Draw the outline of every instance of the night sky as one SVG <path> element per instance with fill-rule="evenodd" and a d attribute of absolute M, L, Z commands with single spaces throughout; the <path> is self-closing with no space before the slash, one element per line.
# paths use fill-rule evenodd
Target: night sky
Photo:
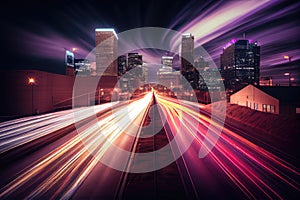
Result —
<path fill-rule="evenodd" d="M 246 39 L 258 42 L 261 47 L 261 76 L 273 76 L 275 82 L 285 84 L 284 72 L 290 72 L 299 84 L 300 36 L 299 38 L 300 28 L 299 17 L 300 3 L 296 1 L 274 1 L 251 0 L 217 1 L 173 1 L 165 0 L 156 1 L 152 0 L 136 1 L 55 1 L 48 2 L 41 1 L 22 1 L 10 0 L 9 3 L 1 3 L 0 8 L 1 36 L 1 69 L 36 69 L 63 74 L 63 67 L 64 49 L 78 48 L 77 57 L 84 57 L 94 48 L 95 28 L 114 27 L 117 33 L 140 27 L 159 27 L 172 29 L 183 33 L 189 32 L 195 35 L 196 46 L 201 45 L 206 49 L 218 66 L 223 47 L 234 38 L 241 39 L 246 32 Z M 283 59 L 284 55 L 293 56 L 290 64 Z"/>

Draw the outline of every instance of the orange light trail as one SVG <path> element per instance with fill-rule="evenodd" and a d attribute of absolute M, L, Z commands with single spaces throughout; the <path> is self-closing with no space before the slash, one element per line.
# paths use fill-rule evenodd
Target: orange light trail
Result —
<path fill-rule="evenodd" d="M 139 116 L 147 112 L 152 101 L 152 93 L 148 93 L 145 97 L 114 109 L 114 114 L 104 115 L 100 117 L 96 123 L 92 123 L 86 128 L 81 131 L 79 135 L 76 135 L 63 144 L 32 164 L 15 179 L 0 190 L 0 198 L 13 196 L 17 193 L 30 188 L 31 184 L 37 184 L 31 192 L 26 195 L 27 199 L 47 197 L 65 199 L 70 198 L 99 162 L 102 157 L 116 140 L 127 132 L 132 123 L 142 123 L 135 120 L 140 120 Z M 18 142 L 14 145 L 10 145 L 9 149 L 5 148 L 6 143 L 2 143 L 3 152 L 16 147 L 26 142 L 29 142 L 33 139 L 31 135 L 22 137 L 22 143 L 15 139 L 19 135 L 15 135 L 14 139 L 8 140 L 7 144 Z M 93 114 L 90 108 L 84 108 L 78 110 L 80 118 L 75 118 L 75 120 L 80 121 Z M 73 118 L 69 118 L 64 113 L 58 113 L 64 119 L 68 118 L 64 124 L 59 126 L 60 128 L 74 122 Z M 106 108 L 112 107 L 112 104 L 97 106 L 96 112 L 99 112 Z M 47 122 L 51 121 L 48 126 L 55 126 L 57 125 L 50 120 L 46 114 Z M 54 194 L 48 194 L 51 188 L 57 188 Z M 40 121 L 39 123 L 33 123 L 32 126 L 37 125 L 44 122 Z M 63 120 L 55 117 L 53 118 L 59 121 Z M 115 126 L 120 123 L 123 126 Z M 72 112 L 70 113 L 73 117 Z"/>
<path fill-rule="evenodd" d="M 267 198 L 282 198 L 280 192 L 270 187 L 271 183 L 276 185 L 285 184 L 299 192 L 299 183 L 294 178 L 300 175 L 297 168 L 296 168 L 277 156 L 271 153 L 266 150 L 225 127 L 221 127 L 216 121 L 212 121 L 211 118 L 200 113 L 197 109 L 201 109 L 201 105 L 195 103 L 182 100 L 175 100 L 171 98 L 162 96 L 155 94 L 158 103 L 161 109 L 160 114 L 164 115 L 171 129 L 170 134 L 182 134 L 181 140 L 175 142 L 185 143 L 185 137 L 191 134 L 198 144 L 190 147 L 198 149 L 202 146 L 209 150 L 208 146 L 202 141 L 207 137 L 208 141 L 212 143 L 212 139 L 215 139 L 205 133 L 209 130 L 216 134 L 213 137 L 218 136 L 217 130 L 222 130 L 220 137 L 214 148 L 208 156 L 220 167 L 227 177 L 231 179 L 236 186 L 242 190 L 247 197 L 252 198 L 257 198 L 256 194 L 259 189 Z M 194 158 L 185 158 L 191 163 L 201 162 L 201 159 L 193 157 Z M 273 182 L 267 181 L 271 178 L 267 178 L 266 175 L 272 177 Z M 184 115 L 186 119 L 184 120 L 180 117 Z M 197 131 L 192 127 L 196 127 Z M 180 128 L 181 132 L 177 132 Z M 181 123 L 177 122 L 179 119 Z"/>
<path fill-rule="evenodd" d="M 249 198 L 258 198 L 263 196 L 267 198 L 283 198 L 284 194 L 282 187 L 288 187 L 299 192 L 299 170 L 281 158 L 273 154 L 262 147 L 245 138 L 239 132 L 231 130 L 229 126 L 224 127 L 216 120 L 212 120 L 208 113 L 202 113 L 203 106 L 197 103 L 161 96 L 152 91 L 143 97 L 125 102 L 118 102 L 96 106 L 52 113 L 4 122 L 0 124 L 0 155 L 13 151 L 35 141 L 43 141 L 46 136 L 50 136 L 55 132 L 76 123 L 76 129 L 69 133 L 62 143 L 32 162 L 27 167 L 20 171 L 16 177 L 0 190 L 0 198 L 12 198 L 19 195 L 24 198 L 30 199 L 35 198 L 59 198 L 66 199 L 71 198 L 104 157 L 111 158 L 111 162 L 118 162 L 118 155 L 114 151 L 113 146 L 127 149 L 133 145 L 133 138 L 138 138 L 142 124 L 155 96 L 161 118 L 166 119 L 167 127 L 165 131 L 169 139 L 175 139 L 177 145 L 171 145 L 172 151 L 179 151 L 190 173 L 190 177 L 195 186 L 200 185 L 198 178 L 202 171 L 200 166 L 204 163 L 212 165 L 221 170 L 227 178 Z M 206 158 L 201 159 L 197 153 L 202 146 L 210 152 Z M 86 120 L 100 113 L 96 120 Z M 188 142 L 191 137 L 194 141 L 192 144 Z M 215 137 L 219 140 L 214 144 Z M 215 145 L 211 151 L 210 145 Z M 131 158 L 128 154 L 127 162 Z M 217 133 L 221 130 L 221 134 Z"/>

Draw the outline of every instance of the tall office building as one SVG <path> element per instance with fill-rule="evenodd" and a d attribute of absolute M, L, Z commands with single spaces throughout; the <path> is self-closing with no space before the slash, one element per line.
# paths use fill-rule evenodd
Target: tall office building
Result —
<path fill-rule="evenodd" d="M 75 75 L 74 60 L 74 53 L 70 51 L 66 50 L 65 53 L 65 63 L 66 71 L 66 75 L 70 76 L 74 76 Z"/>
<path fill-rule="evenodd" d="M 257 42 L 251 43 L 247 40 L 243 39 L 243 40 L 234 41 L 229 45 L 225 45 L 228 47 L 224 47 L 223 52 L 221 55 L 221 73 L 224 80 L 225 89 L 229 89 L 234 91 L 240 89 L 245 85 L 250 84 L 259 85 L 260 67 L 260 46 L 258 46 Z"/>
<path fill-rule="evenodd" d="M 76 75 L 83 76 L 87 76 L 91 75 L 91 65 L 88 59 L 74 59 L 74 63 L 75 67 Z"/>
<path fill-rule="evenodd" d="M 209 63 L 205 61 L 203 57 L 202 56 L 200 57 L 196 60 L 195 61 L 194 66 L 199 72 L 204 71 L 204 69 L 209 67 Z"/>
<path fill-rule="evenodd" d="M 127 67 L 127 59 L 126 55 L 120 55 L 118 58 L 118 76 L 122 76 L 126 71 Z"/>
<path fill-rule="evenodd" d="M 142 55 L 137 53 L 128 53 L 128 65 L 126 71 L 128 71 L 138 66 L 138 65 L 142 65 L 143 64 L 142 59 Z"/>
<path fill-rule="evenodd" d="M 191 33 L 187 33 L 182 35 L 181 55 L 181 65 L 180 70 L 183 77 L 185 77 L 185 78 L 190 86 L 195 89 L 198 87 L 198 80 L 199 74 L 197 70 L 195 70 L 194 65 L 194 37 Z"/>
<path fill-rule="evenodd" d="M 165 68 L 170 68 L 168 67 L 172 68 L 173 66 L 173 57 L 171 56 L 162 56 L 161 61 L 162 67 Z"/>
<path fill-rule="evenodd" d="M 127 64 L 126 73 L 128 70 L 128 72 L 132 78 L 138 79 L 141 80 L 142 74 L 142 63 L 143 65 L 142 55 L 137 53 L 128 53 L 128 60 Z"/>
<path fill-rule="evenodd" d="M 124 84 L 122 85 L 126 85 L 127 88 L 124 87 L 124 91 L 126 91 L 135 90 L 138 85 L 145 80 L 144 74 L 143 67 L 142 55 L 137 53 L 128 53 L 127 61 L 127 65 L 125 71 L 126 74 L 124 79 L 123 77 Z"/>
<path fill-rule="evenodd" d="M 171 56 L 162 56 L 161 63 L 162 64 L 160 69 L 158 70 L 157 75 L 158 83 L 170 89 L 177 88 L 180 86 L 180 72 L 178 71 L 173 70 L 172 65 L 173 67 L 173 57 Z"/>
<path fill-rule="evenodd" d="M 181 69 L 180 67 L 181 72 L 191 71 L 193 69 L 194 59 L 194 37 L 192 34 L 188 33 L 182 35 L 181 55 Z"/>
<path fill-rule="evenodd" d="M 148 82 L 149 74 L 148 67 L 147 63 L 143 63 L 142 66 L 142 82 L 143 80 L 146 84 Z"/>
<path fill-rule="evenodd" d="M 114 29 L 108 28 L 97 28 L 96 30 L 95 28 L 96 44 L 96 71 L 97 75 L 108 76 L 117 76 L 118 74 L 117 60 L 118 50 L 118 37 Z"/>
<path fill-rule="evenodd" d="M 161 61 L 162 66 L 159 70 L 159 71 L 164 72 L 172 72 L 173 70 L 172 65 L 173 67 L 173 57 L 171 56 L 162 56 Z"/>

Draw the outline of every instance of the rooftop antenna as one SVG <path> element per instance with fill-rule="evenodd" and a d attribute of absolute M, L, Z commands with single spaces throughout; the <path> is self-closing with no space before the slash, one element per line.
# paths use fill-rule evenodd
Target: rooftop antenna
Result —
<path fill-rule="evenodd" d="M 244 41 L 246 38 L 246 33 L 244 31 L 243 36 Z"/>

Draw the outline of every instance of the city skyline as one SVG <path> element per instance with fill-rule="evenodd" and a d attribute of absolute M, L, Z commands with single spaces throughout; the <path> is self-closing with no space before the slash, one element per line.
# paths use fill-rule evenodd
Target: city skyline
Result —
<path fill-rule="evenodd" d="M 33 0 L 22 2 L 11 0 L 0 6 L 1 37 L 0 88 L 0 199 L 267 199 L 300 199 L 299 147 L 300 113 L 300 59 L 299 16 L 300 2 L 281 0 L 265 0 L 233 1 L 222 0 L 164 1 L 146 0 L 121 1 L 72 1 L 48 2 Z"/>
<path fill-rule="evenodd" d="M 195 35 L 196 48 L 200 43 L 207 50 L 219 67 L 219 58 L 223 47 L 233 38 L 242 38 L 245 32 L 247 39 L 258 40 L 261 47 L 261 76 L 272 75 L 274 82 L 285 83 L 287 79 L 284 75 L 288 70 L 295 78 L 294 83 L 299 82 L 299 74 L 297 68 L 299 49 L 297 33 L 299 29 L 299 22 L 296 12 L 300 4 L 287 1 L 263 1 L 256 5 L 250 5 L 246 2 L 203 2 L 198 4 L 194 2 L 174 4 L 167 2 L 162 3 L 158 10 L 151 18 L 145 17 L 138 20 L 124 20 L 118 12 L 114 15 L 102 10 L 105 5 L 110 9 L 114 9 L 120 6 L 123 2 L 117 2 L 113 4 L 106 3 L 102 5 L 86 2 L 81 5 L 75 2 L 71 5 L 63 3 L 59 6 L 54 3 L 46 3 L 48 12 L 56 13 L 51 18 L 43 12 L 40 4 L 33 1 L 23 6 L 28 10 L 35 8 L 35 12 L 25 12 L 21 8 L 16 16 L 9 18 L 3 17 L 5 28 L 2 38 L 7 38 L 3 41 L 4 47 L 9 50 L 0 53 L 6 58 L 1 64 L 1 68 L 23 68 L 36 69 L 58 73 L 62 71 L 59 60 L 64 48 L 71 49 L 75 46 L 78 50 L 77 55 L 85 55 L 93 49 L 94 29 L 98 27 L 114 27 L 118 33 L 134 28 L 145 26 L 155 26 L 169 28 L 185 33 L 189 32 Z M 2 7 L 5 13 L 11 12 L 15 9 L 12 4 L 7 4 Z M 159 56 L 154 51 L 153 55 L 144 56 L 144 60 L 155 58 L 159 64 Z M 168 7 L 169 14 L 162 18 L 159 10 Z M 153 9 L 153 3 L 145 1 L 144 5 L 150 6 L 145 15 Z M 283 58 L 286 54 L 291 57 L 291 67 L 287 66 L 288 60 Z M 132 19 L 132 12 L 128 11 L 122 13 Z M 74 12 L 68 14 L 64 13 L 66 7 Z M 220 20 L 222 13 L 227 13 L 228 17 Z M 63 16 L 64 20 L 58 23 L 55 19 Z M 138 3 L 129 9 L 133 10 L 142 4 Z M 11 41 L 12 36 L 17 34 L 16 41 Z M 26 26 L 30 20 L 31 26 Z M 36 6 L 30 8 L 34 2 Z M 23 15 L 21 19 L 18 14 Z M 282 8 L 280 12 L 277 8 Z M 189 15 L 186 13 L 194 13 Z M 236 13 L 235 15 L 229 13 Z"/>

